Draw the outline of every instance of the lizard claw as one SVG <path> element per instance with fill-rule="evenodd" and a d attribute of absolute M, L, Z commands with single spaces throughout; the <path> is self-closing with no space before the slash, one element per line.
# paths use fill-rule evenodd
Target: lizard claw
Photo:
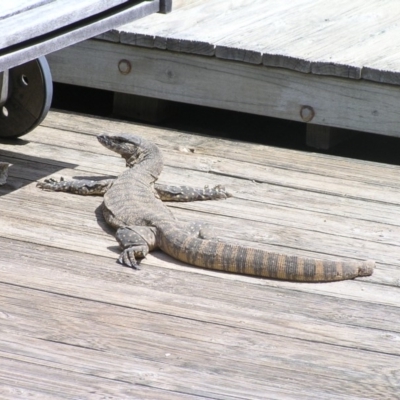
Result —
<path fill-rule="evenodd" d="M 215 191 L 215 199 L 226 199 L 233 196 L 232 195 L 232 194 L 226 191 L 225 187 L 222 185 L 217 185 L 210 190 Z"/>
<path fill-rule="evenodd" d="M 125 265 L 134 269 L 139 270 L 140 270 L 139 264 L 138 263 L 136 259 L 136 255 L 137 256 L 141 258 L 144 258 L 145 256 L 144 252 L 132 246 L 127 248 L 123 250 L 118 259 L 118 262 L 123 265 Z"/>
<path fill-rule="evenodd" d="M 42 189 L 53 190 L 59 183 L 64 182 L 64 178 L 60 176 L 60 180 L 57 180 L 53 178 L 44 179 L 44 181 L 42 182 L 37 182 L 37 184 L 36 186 Z"/>
<path fill-rule="evenodd" d="M 58 183 L 64 181 L 64 178 L 62 177 L 61 176 L 59 180 L 52 178 L 45 179 L 44 182 L 49 183 Z"/>

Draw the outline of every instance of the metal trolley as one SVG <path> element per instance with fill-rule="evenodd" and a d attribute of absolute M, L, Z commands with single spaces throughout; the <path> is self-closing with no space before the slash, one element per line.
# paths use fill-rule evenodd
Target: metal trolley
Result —
<path fill-rule="evenodd" d="M 168 13 L 172 8 L 172 0 L 35 0 L 14 0 L 10 2 L 0 2 L 0 25 L 2 33 L 0 37 L 0 138 L 18 137 L 27 133 L 36 127 L 46 116 L 51 104 L 52 96 L 52 84 L 51 73 L 44 55 L 102 33 L 116 27 L 157 12 Z"/>

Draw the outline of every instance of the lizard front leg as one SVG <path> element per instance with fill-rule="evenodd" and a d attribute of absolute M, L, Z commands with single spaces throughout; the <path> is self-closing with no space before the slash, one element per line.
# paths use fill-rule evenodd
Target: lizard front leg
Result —
<path fill-rule="evenodd" d="M 210 188 L 206 186 L 202 188 L 198 188 L 187 186 L 173 186 L 161 184 L 156 183 L 154 188 L 159 198 L 163 201 L 171 201 L 186 202 L 204 200 L 214 200 L 225 199 L 233 196 L 228 192 L 226 191 L 224 187 L 220 185 Z"/>
<path fill-rule="evenodd" d="M 66 181 L 62 178 L 58 181 L 52 178 L 48 178 L 43 182 L 37 182 L 37 187 L 38 187 L 44 190 L 53 191 L 59 191 L 68 192 L 81 195 L 104 195 L 111 186 L 115 179 L 91 180 L 84 179 L 82 180 L 74 180 Z"/>

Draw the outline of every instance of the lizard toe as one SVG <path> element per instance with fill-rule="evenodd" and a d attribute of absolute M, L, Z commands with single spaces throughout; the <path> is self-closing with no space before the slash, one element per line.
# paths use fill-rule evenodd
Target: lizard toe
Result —
<path fill-rule="evenodd" d="M 124 250 L 123 251 L 118 258 L 118 262 L 123 265 L 125 265 L 134 269 L 139 270 L 139 266 L 135 257 L 135 252 L 133 248 L 128 248 Z"/>

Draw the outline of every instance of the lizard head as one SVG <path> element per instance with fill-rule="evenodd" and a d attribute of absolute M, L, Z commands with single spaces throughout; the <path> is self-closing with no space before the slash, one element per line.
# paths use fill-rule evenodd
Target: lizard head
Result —
<path fill-rule="evenodd" d="M 105 135 L 98 135 L 97 138 L 100 143 L 107 148 L 121 155 L 126 160 L 126 164 L 129 168 L 142 161 L 150 155 L 153 156 L 160 153 L 158 149 L 154 144 L 145 140 L 138 136 L 127 134 L 121 134 L 113 136 Z"/>

